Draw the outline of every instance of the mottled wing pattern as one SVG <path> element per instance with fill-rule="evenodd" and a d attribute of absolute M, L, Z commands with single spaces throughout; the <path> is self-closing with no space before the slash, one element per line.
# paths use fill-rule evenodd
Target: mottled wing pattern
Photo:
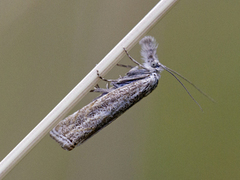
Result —
<path fill-rule="evenodd" d="M 57 126 L 50 132 L 50 136 L 54 139 L 61 145 L 63 149 L 72 150 L 75 146 L 79 145 L 95 134 L 104 127 L 106 126 L 122 114 L 128 109 L 135 104 L 144 97 L 151 93 L 157 86 L 160 75 L 156 73 L 152 73 L 143 79 L 136 81 L 113 90 L 107 94 L 93 101 L 78 111 L 59 122 Z"/>

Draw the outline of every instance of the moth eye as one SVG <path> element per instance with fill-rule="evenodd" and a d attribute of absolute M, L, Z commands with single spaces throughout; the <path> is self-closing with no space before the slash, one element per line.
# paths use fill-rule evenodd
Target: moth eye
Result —
<path fill-rule="evenodd" d="M 150 63 L 151 65 L 151 67 L 155 68 L 159 66 L 157 61 L 154 61 Z"/>

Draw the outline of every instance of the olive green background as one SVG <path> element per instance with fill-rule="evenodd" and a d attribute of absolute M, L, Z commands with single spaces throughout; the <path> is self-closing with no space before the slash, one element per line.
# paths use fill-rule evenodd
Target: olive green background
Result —
<path fill-rule="evenodd" d="M 161 63 L 177 71 L 192 81 L 205 92 L 215 99 L 216 103 L 210 101 L 189 85 L 184 82 L 190 92 L 203 108 L 203 113 L 187 94 L 177 81 L 168 72 L 163 72 L 158 87 L 155 91 L 132 108 L 114 122 L 85 143 L 70 152 L 65 151 L 47 135 L 5 178 L 6 180 L 29 179 L 62 179 L 102 179 L 106 180 L 131 179 L 197 180 L 208 179 L 213 180 L 240 179 L 240 123 L 239 119 L 240 89 L 240 1 L 181 0 L 148 34 L 154 36 L 159 43 L 158 54 Z M 47 1 L 27 0 L 1 0 L 0 5 L 0 75 L 1 79 L 0 98 L 0 146 L 0 159 L 4 158 L 55 106 L 147 13 L 158 1 L 132 0 L 113 1 L 109 0 L 94 1 L 72 0 L 68 1 L 58 0 Z M 76 111 L 91 101 L 98 94 L 90 93 L 70 112 Z M 127 70 L 116 66 L 111 72 L 107 74 L 106 78 L 117 78 L 119 74 L 123 75 Z M 137 44 L 129 53 L 141 63 L 140 48 Z M 132 64 L 126 57 L 120 63 L 127 64 Z"/>

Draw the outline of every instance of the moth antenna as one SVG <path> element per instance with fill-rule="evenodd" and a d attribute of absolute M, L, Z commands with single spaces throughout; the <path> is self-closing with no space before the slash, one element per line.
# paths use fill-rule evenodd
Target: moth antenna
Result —
<path fill-rule="evenodd" d="M 208 95 L 205 93 L 193 83 L 189 80 L 177 72 L 167 67 L 164 68 L 166 68 L 173 73 L 177 75 L 190 84 L 196 89 L 203 95 L 213 102 L 216 103 L 216 101 Z"/>
<path fill-rule="evenodd" d="M 163 66 L 162 67 L 162 68 L 171 74 L 182 86 L 184 88 L 188 94 L 197 105 L 198 105 L 202 112 L 203 112 L 203 110 L 199 103 L 196 101 L 187 89 L 180 80 L 176 77 L 174 73 L 170 71 L 167 67 Z"/>

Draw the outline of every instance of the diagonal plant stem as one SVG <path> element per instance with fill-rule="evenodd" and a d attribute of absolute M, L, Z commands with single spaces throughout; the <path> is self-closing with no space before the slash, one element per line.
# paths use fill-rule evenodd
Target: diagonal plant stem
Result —
<path fill-rule="evenodd" d="M 139 40 L 143 35 L 147 32 L 160 20 L 164 17 L 167 13 L 179 0 L 162 0 L 121 40 L 102 60 L 95 68 L 91 70 L 83 80 L 56 106 L 36 127 L 0 162 L 0 180 L 22 159 L 42 138 L 71 110 L 89 91 L 97 82 L 99 78 L 96 73 L 97 69 L 102 77 L 112 68 L 112 67 L 116 65 L 119 60 L 124 56 L 124 52 L 123 48 L 130 50 Z"/>

